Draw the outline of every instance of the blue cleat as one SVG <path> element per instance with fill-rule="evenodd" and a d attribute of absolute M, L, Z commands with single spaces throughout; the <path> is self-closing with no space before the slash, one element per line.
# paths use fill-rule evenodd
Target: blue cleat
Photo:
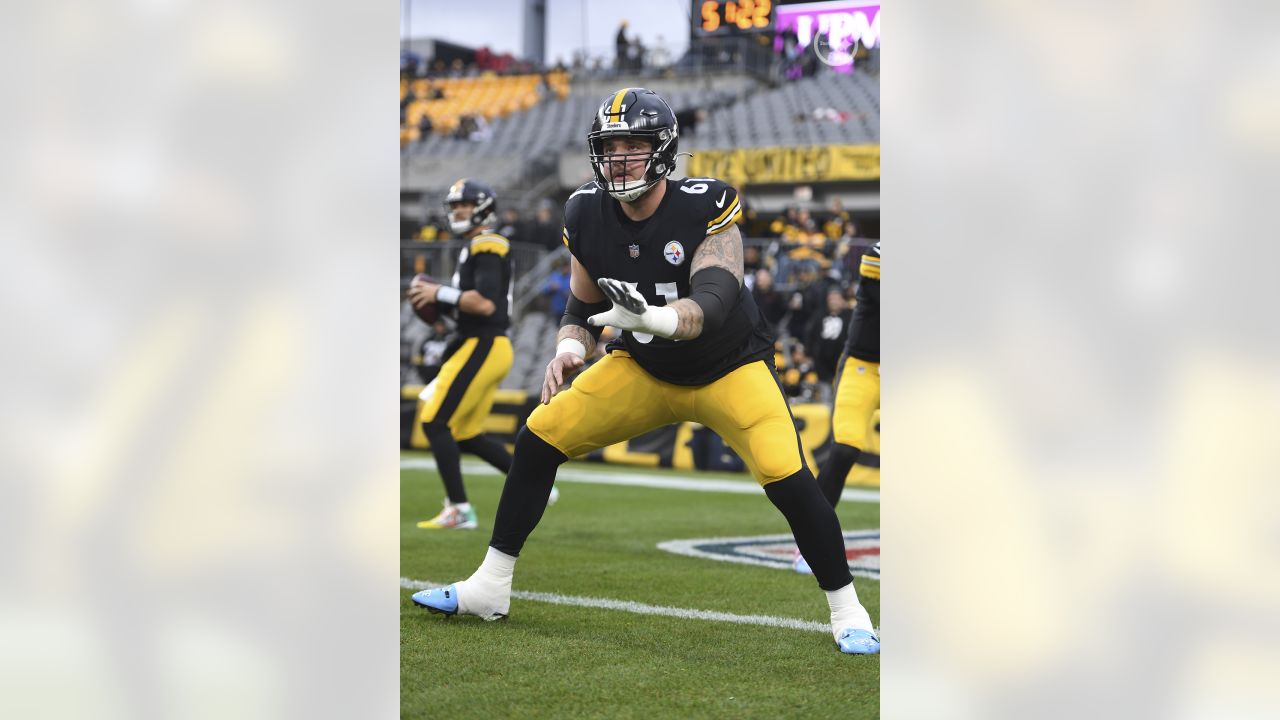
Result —
<path fill-rule="evenodd" d="M 458 598 L 456 585 L 450 585 L 446 587 L 419 591 L 412 596 L 412 600 L 416 605 L 427 608 L 430 612 L 448 615 L 455 615 L 458 610 Z"/>
<path fill-rule="evenodd" d="M 880 648 L 880 643 L 876 634 L 871 631 L 851 628 L 847 628 L 840 632 L 837 643 L 841 652 L 851 654 L 879 654 Z"/>

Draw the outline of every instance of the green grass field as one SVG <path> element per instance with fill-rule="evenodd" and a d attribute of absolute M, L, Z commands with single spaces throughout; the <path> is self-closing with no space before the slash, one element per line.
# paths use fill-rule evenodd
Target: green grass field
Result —
<path fill-rule="evenodd" d="M 412 589 L 401 589 L 401 718 L 675 717 L 680 718 L 816 717 L 873 718 L 879 714 L 879 657 L 842 655 L 827 632 L 638 614 L 621 610 L 577 607 L 513 597 L 509 619 L 489 624 L 473 617 L 443 617 L 412 605 Z M 566 482 L 560 483 L 561 501 L 549 508 L 520 556 L 513 590 L 628 601 L 672 607 L 827 622 L 827 601 L 813 579 L 788 571 L 676 555 L 656 548 L 663 540 L 787 533 L 787 524 L 764 496 Z M 401 576 L 406 579 L 444 584 L 467 577 L 484 556 L 503 479 L 496 474 L 466 474 L 468 495 L 478 510 L 481 528 L 474 531 L 421 530 L 415 524 L 438 513 L 444 490 L 434 470 L 401 469 Z M 879 504 L 845 501 L 837 509 L 845 531 L 879 528 Z M 855 578 L 855 588 L 874 621 L 879 622 L 879 581 Z M 645 473 L 679 478 L 683 473 L 572 462 L 564 467 L 596 473 Z M 700 473 L 696 476 L 751 482 L 747 475 Z M 405 452 L 401 458 L 430 458 L 430 454 Z"/>

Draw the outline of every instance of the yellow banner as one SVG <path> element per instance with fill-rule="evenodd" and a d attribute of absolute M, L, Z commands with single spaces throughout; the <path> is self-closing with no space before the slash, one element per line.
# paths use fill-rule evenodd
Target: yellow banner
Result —
<path fill-rule="evenodd" d="M 876 145 L 832 145 L 826 146 L 749 148 L 729 150 L 701 150 L 694 152 L 688 162 L 688 176 L 693 177 L 707 177 L 719 179 L 736 186 L 752 184 L 823 182 L 858 180 L 878 180 L 880 176 L 880 147 Z"/>

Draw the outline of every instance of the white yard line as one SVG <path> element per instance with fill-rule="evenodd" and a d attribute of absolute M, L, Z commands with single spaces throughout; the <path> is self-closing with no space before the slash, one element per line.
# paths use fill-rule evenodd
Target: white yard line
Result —
<path fill-rule="evenodd" d="M 641 487 L 706 492 L 718 492 L 744 494 L 763 494 L 763 489 L 757 483 L 680 475 L 663 475 L 636 473 L 593 472 L 579 468 L 561 468 L 556 477 L 557 482 L 585 483 L 592 484 Z M 880 492 L 876 490 L 845 488 L 840 499 L 852 502 L 880 503 Z M 462 463 L 462 471 L 469 475 L 501 475 L 497 470 L 485 463 L 468 461 Z M 401 469 L 436 470 L 434 458 L 405 458 L 400 461 Z"/>
<path fill-rule="evenodd" d="M 562 605 L 613 610 L 645 615 L 654 615 L 687 619 L 776 627 L 825 633 L 830 634 L 830 624 L 766 615 L 742 615 L 724 612 L 651 605 L 639 602 L 525 591 L 512 591 L 512 598 Z M 443 587 L 444 584 L 401 577 L 399 586 L 404 589 L 419 590 Z"/>

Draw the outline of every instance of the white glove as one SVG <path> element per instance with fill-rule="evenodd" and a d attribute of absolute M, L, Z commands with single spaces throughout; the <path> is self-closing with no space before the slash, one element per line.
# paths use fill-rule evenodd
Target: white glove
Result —
<path fill-rule="evenodd" d="M 610 326 L 623 330 L 651 334 L 670 339 L 675 333 L 678 326 L 678 315 L 674 308 L 663 306 L 650 306 L 636 288 L 635 284 L 608 278 L 601 278 L 596 283 L 614 305 L 611 310 L 588 317 L 588 323 L 594 326 Z"/>

